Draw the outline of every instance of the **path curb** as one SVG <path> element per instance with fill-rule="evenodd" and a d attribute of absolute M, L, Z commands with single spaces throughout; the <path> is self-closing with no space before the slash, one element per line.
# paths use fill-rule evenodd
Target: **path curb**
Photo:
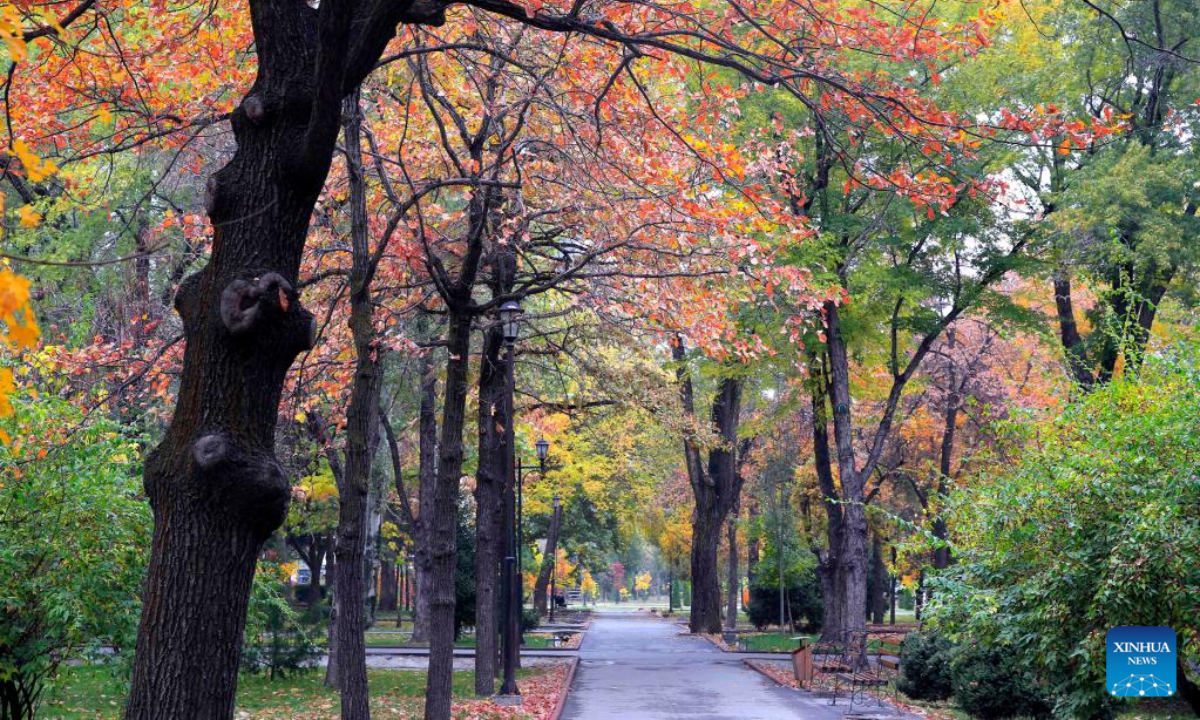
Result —
<path fill-rule="evenodd" d="M 791 688 L 791 686 L 780 683 L 778 680 L 754 663 L 753 659 L 746 658 L 741 660 L 743 664 L 769 680 L 770 682 L 779 687 L 786 687 Z"/>
<path fill-rule="evenodd" d="M 580 657 L 576 656 L 571 659 L 570 666 L 558 700 L 553 710 L 549 715 L 548 720 L 559 720 L 564 710 L 565 706 L 576 671 L 580 663 Z"/>

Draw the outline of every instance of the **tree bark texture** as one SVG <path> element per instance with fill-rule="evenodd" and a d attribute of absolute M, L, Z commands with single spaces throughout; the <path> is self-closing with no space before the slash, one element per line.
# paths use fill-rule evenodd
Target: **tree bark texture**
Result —
<path fill-rule="evenodd" d="M 883 624 L 885 620 L 886 602 L 885 593 L 887 578 L 886 569 L 882 554 L 883 550 L 880 536 L 877 532 L 872 534 L 871 561 L 872 585 L 873 591 L 871 595 L 869 610 L 872 622 L 876 624 Z"/>
<path fill-rule="evenodd" d="M 501 329 L 497 326 L 486 331 L 482 351 L 479 384 L 479 457 L 475 491 L 476 507 L 476 540 L 475 563 L 476 601 L 476 640 L 475 691 L 480 697 L 494 694 L 499 652 L 499 580 L 505 539 L 503 535 L 503 492 L 507 479 L 507 435 L 505 431 L 508 424 L 506 395 L 508 391 L 506 366 L 501 356 L 503 340 Z"/>
<path fill-rule="evenodd" d="M 345 477 L 339 491 L 338 540 L 336 550 L 339 568 L 337 582 L 338 612 L 334 619 L 338 653 L 337 684 L 340 691 L 342 719 L 347 720 L 367 720 L 370 716 L 365 656 L 366 599 L 368 595 L 368 563 L 371 469 L 379 438 L 379 408 L 382 386 L 381 353 L 375 342 L 369 268 L 370 256 L 366 195 L 361 158 L 361 112 L 356 91 L 345 100 L 343 111 L 349 186 L 352 258 L 349 324 L 356 353 L 356 365 L 346 417 Z"/>
<path fill-rule="evenodd" d="M 509 476 L 509 452 L 506 429 L 510 424 L 508 396 L 512 391 L 508 383 L 507 365 L 500 355 L 504 340 L 502 328 L 494 323 L 484 334 L 479 375 L 478 460 L 475 495 L 476 515 L 475 579 L 476 587 L 476 640 L 475 693 L 480 696 L 493 695 L 498 670 L 500 630 L 500 574 L 503 568 L 505 541 L 503 533 L 504 492 Z M 515 279 L 516 262 L 510 246 L 499 246 L 489 257 L 491 290 L 494 297 L 510 292 Z"/>
<path fill-rule="evenodd" d="M 737 510 L 735 506 L 727 522 L 727 541 L 728 551 L 727 584 L 728 591 L 725 624 L 725 630 L 736 630 L 739 601 L 739 572 L 737 533 Z"/>
<path fill-rule="evenodd" d="M 546 540 L 546 547 L 534 588 L 534 606 L 540 614 L 545 615 L 548 611 L 548 589 L 550 578 L 557 558 L 557 545 L 561 531 L 562 517 L 562 506 L 553 509 Z"/>
<path fill-rule="evenodd" d="M 205 205 L 214 230 L 210 264 L 182 282 L 174 302 L 183 322 L 186 346 L 176 408 L 163 441 L 147 458 L 143 483 L 155 518 L 127 714 L 127 718 L 229 718 L 233 716 L 239 658 L 251 584 L 261 545 L 285 519 L 290 486 L 274 453 L 275 426 L 285 374 L 297 354 L 313 346 L 313 316 L 302 307 L 295 289 L 311 213 L 328 172 L 339 130 L 341 99 L 371 71 L 412 3 L 389 4 L 331 0 L 314 9 L 305 3 L 254 0 L 250 7 L 258 69 L 254 85 L 230 119 L 238 150 L 230 162 L 206 182 Z M 365 16 L 352 24 L 356 10 Z"/>
<path fill-rule="evenodd" d="M 841 542 L 838 550 L 839 572 L 838 584 L 840 599 L 839 618 L 842 632 L 860 633 L 865 631 L 865 622 L 867 567 L 867 528 L 864 491 L 866 478 L 869 473 L 857 467 L 854 446 L 849 375 L 849 363 L 844 339 L 841 334 L 839 311 L 834 303 L 826 303 L 829 397 L 833 413 L 834 437 L 842 503 Z"/>
<path fill-rule="evenodd" d="M 380 588 L 378 598 L 378 611 L 383 612 L 392 612 L 397 610 L 398 598 L 398 574 L 395 559 L 389 555 L 381 554 L 379 578 Z"/>
<path fill-rule="evenodd" d="M 753 588 L 757 576 L 760 559 L 761 536 L 760 533 L 755 533 L 748 543 L 747 552 L 747 566 L 746 570 L 748 585 Z M 759 514 L 757 501 L 750 503 L 747 513 L 750 527 L 756 527 L 755 521 Z"/>
<path fill-rule="evenodd" d="M 721 529 L 740 496 L 742 479 L 736 468 L 737 440 L 741 406 L 741 381 L 736 378 L 723 378 L 712 404 L 710 420 L 720 442 L 708 452 L 707 468 L 701 457 L 701 450 L 690 436 L 684 436 L 685 459 L 695 504 L 693 518 L 693 535 L 691 553 L 692 599 L 689 626 L 692 633 L 719 633 L 721 629 L 721 608 L 718 553 Z M 682 338 L 677 338 L 672 353 L 677 365 L 677 378 L 684 413 L 690 418 L 695 418 L 695 401 L 693 384 L 685 362 L 685 350 Z"/>
<path fill-rule="evenodd" d="M 429 642 L 430 596 L 431 589 L 426 580 L 428 570 L 431 566 L 429 533 L 431 516 L 426 516 L 425 509 L 434 507 L 438 476 L 438 422 L 436 418 L 438 375 L 431 351 L 422 358 L 421 391 L 419 414 L 419 445 L 418 492 L 420 512 L 415 518 L 413 582 L 415 590 L 413 601 L 413 643 L 424 644 Z"/>
<path fill-rule="evenodd" d="M 451 686 L 453 667 L 457 515 L 459 485 L 464 455 L 463 430 L 465 424 L 469 346 L 472 322 L 470 314 L 456 310 L 451 306 L 447 329 L 447 358 L 437 477 L 431 504 L 421 508 L 422 521 L 426 528 L 427 549 L 423 559 L 422 591 L 427 594 L 430 650 L 426 692 L 425 714 L 426 720 L 449 720 L 451 711 Z"/>
<path fill-rule="evenodd" d="M 943 513 L 945 505 L 942 501 L 948 497 L 952 472 L 953 457 L 957 432 L 957 423 L 960 410 L 962 389 L 956 369 L 951 359 L 949 366 L 946 405 L 943 418 L 943 428 L 939 454 L 939 473 L 935 486 L 938 499 L 938 515 L 933 519 L 932 532 L 938 543 L 933 552 L 932 566 L 939 569 L 948 567 L 951 561 L 949 545 L 945 542 L 948 538 L 948 527 Z M 956 335 L 952 330 L 947 333 L 947 348 L 952 352 L 956 342 Z"/>
<path fill-rule="evenodd" d="M 818 551 L 818 578 L 821 584 L 824 610 L 824 623 L 822 629 L 822 640 L 836 640 L 843 629 L 842 613 L 845 604 L 841 594 L 844 584 L 841 572 L 840 553 L 842 545 L 843 525 L 843 510 L 833 474 L 828 429 L 827 397 L 828 389 L 823 358 L 810 357 L 810 362 L 818 371 L 810 386 L 814 456 L 814 464 L 827 518 L 826 529 L 826 547 Z"/>

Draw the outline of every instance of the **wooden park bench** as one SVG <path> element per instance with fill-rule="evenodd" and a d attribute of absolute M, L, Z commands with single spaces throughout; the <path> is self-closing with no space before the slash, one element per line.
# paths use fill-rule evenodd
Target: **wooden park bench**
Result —
<path fill-rule="evenodd" d="M 898 673 L 901 659 L 899 639 L 895 635 L 872 638 L 869 633 L 862 631 L 851 631 L 832 638 L 823 639 L 811 645 L 811 671 L 813 676 L 824 676 L 824 685 L 832 685 L 831 704 L 836 705 L 839 698 L 848 700 L 851 706 L 858 704 L 872 704 L 883 705 L 883 695 Z"/>
<path fill-rule="evenodd" d="M 875 646 L 875 654 L 879 668 L 890 675 L 890 679 L 894 680 L 899 674 L 901 662 L 903 635 L 892 633 L 878 635 L 871 641 Z"/>

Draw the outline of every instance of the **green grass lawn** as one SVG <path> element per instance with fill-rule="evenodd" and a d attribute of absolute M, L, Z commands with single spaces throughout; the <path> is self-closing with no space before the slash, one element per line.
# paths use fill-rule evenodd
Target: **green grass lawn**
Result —
<path fill-rule="evenodd" d="M 764 633 L 742 633 L 738 635 L 739 647 L 744 650 L 758 652 L 789 652 L 796 649 L 799 645 L 800 641 L 792 639 L 798 637 L 803 637 L 810 641 L 814 636 L 793 633 L 768 632 Z"/>
<path fill-rule="evenodd" d="M 755 632 L 743 632 L 738 635 L 740 649 L 756 652 L 789 652 L 799 647 L 800 641 L 793 638 L 804 638 L 804 642 L 809 643 L 815 642 L 817 635 L 776 631 L 759 633 Z M 877 649 L 879 639 L 871 638 L 868 642 L 868 648 L 873 651 Z"/>
<path fill-rule="evenodd" d="M 402 634 L 373 631 L 369 631 L 364 635 L 367 647 L 392 647 L 403 646 L 407 643 L 410 636 L 406 634 Z M 526 633 L 523 647 L 534 649 L 549 648 L 553 647 L 551 636 L 542 634 Z M 455 647 L 466 648 L 475 648 L 475 635 L 465 635 L 455 642 Z"/>
<path fill-rule="evenodd" d="M 324 671 L 320 669 L 273 682 L 263 675 L 243 676 L 238 684 L 237 709 L 260 718 L 317 718 L 337 716 L 338 694 L 323 685 Z M 64 667 L 53 685 L 47 692 L 38 717 L 70 720 L 119 718 L 125 698 L 125 686 L 104 666 Z M 419 717 L 424 697 L 426 672 L 417 670 L 369 670 L 372 709 L 383 713 L 406 712 Z M 474 680 L 472 671 L 453 673 L 453 693 L 456 698 L 472 697 Z M 537 668 L 518 670 L 518 677 L 526 677 L 538 672 Z"/>

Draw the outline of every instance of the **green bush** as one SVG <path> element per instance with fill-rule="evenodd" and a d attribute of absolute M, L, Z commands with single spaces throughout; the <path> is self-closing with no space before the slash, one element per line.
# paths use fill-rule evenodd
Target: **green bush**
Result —
<path fill-rule="evenodd" d="M 13 398 L 14 415 L 0 419 L 0 430 L 24 443 L 0 444 L 0 717 L 34 717 L 43 691 L 61 662 L 90 655 L 107 645 L 103 658 L 119 682 L 124 682 L 135 641 L 140 606 L 139 591 L 150 540 L 151 517 L 148 505 L 142 500 L 137 435 L 99 413 L 85 419 L 83 412 L 43 387 L 26 389 Z M 36 400 L 32 391 L 38 389 L 44 393 Z"/>
<path fill-rule="evenodd" d="M 953 646 L 946 639 L 931 633 L 909 633 L 902 642 L 900 675 L 897 681 L 897 689 L 911 698 L 921 700 L 946 700 L 951 696 L 953 689 L 953 680 L 951 665 Z"/>
<path fill-rule="evenodd" d="M 801 581 L 786 589 L 788 606 L 795 631 L 813 632 L 820 628 L 824 620 L 824 608 L 819 583 L 814 573 L 810 571 L 801 575 Z M 779 590 L 777 586 L 757 583 L 750 588 L 750 601 L 746 610 L 750 621 L 759 631 L 770 624 L 781 625 L 780 613 Z"/>
<path fill-rule="evenodd" d="M 973 717 L 982 720 L 1002 720 L 1006 718 L 1050 718 L 1050 706 L 1040 685 L 1034 676 L 1021 666 L 1013 653 L 1002 648 L 977 646 L 959 649 L 952 663 L 954 697 L 959 707 Z"/>
<path fill-rule="evenodd" d="M 468 510 L 460 505 L 458 514 L 455 589 L 454 628 L 456 640 L 460 638 L 464 628 L 474 626 L 476 610 L 475 557 L 475 533 L 474 526 L 468 522 Z"/>
<path fill-rule="evenodd" d="M 540 623 L 540 616 L 536 608 L 527 607 L 522 609 L 521 622 L 521 633 L 523 634 L 537 629 Z"/>
<path fill-rule="evenodd" d="M 260 561 L 260 570 L 256 575 L 251 595 L 241 659 L 241 668 L 248 673 L 267 673 L 272 680 L 316 667 L 318 659 L 324 651 L 327 623 L 322 622 L 320 613 L 301 612 L 288 602 L 286 586 L 282 580 L 277 564 Z"/>
<path fill-rule="evenodd" d="M 1078 399 L 1053 418 L 1015 421 L 1004 427 L 1004 445 L 1021 449 L 1007 462 L 983 462 L 981 472 L 952 495 L 947 507 L 957 561 L 930 581 L 934 591 L 926 618 L 952 641 L 1008 648 L 1045 684 L 1059 718 L 1100 718 L 1111 712 L 1112 698 L 1105 690 L 1105 635 L 1110 628 L 1125 625 L 1170 626 L 1180 634 L 1180 662 L 1200 662 L 1195 599 L 1200 592 L 1200 514 L 1200 483 L 1196 482 L 1196 460 L 1200 455 L 1200 345 L 1177 344 L 1148 355 L 1139 375 L 1130 373 Z"/>

